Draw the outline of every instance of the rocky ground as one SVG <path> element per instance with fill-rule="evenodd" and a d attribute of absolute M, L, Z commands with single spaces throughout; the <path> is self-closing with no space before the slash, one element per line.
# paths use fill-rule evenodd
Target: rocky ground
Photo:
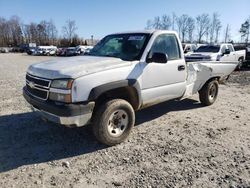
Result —
<path fill-rule="evenodd" d="M 0 188 L 20 187 L 104 187 L 250 187 L 250 71 L 234 72 L 226 84 L 220 86 L 219 96 L 215 104 L 204 108 L 198 101 L 198 96 L 178 102 L 172 101 L 151 107 L 136 113 L 136 124 L 128 140 L 118 146 L 107 147 L 98 143 L 93 136 L 90 127 L 71 129 L 52 124 L 44 123 L 32 112 L 22 96 L 22 88 L 25 83 L 25 71 L 29 65 L 35 62 L 49 59 L 55 57 L 42 57 L 28 56 L 24 54 L 0 54 L 0 182 Z"/>

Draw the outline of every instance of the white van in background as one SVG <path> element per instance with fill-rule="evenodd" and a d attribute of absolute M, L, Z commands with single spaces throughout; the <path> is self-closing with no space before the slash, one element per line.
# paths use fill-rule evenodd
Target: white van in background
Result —
<path fill-rule="evenodd" d="M 47 56 L 52 55 L 56 55 L 56 53 L 57 47 L 55 46 L 37 46 L 36 50 L 34 55 L 49 55 Z"/>

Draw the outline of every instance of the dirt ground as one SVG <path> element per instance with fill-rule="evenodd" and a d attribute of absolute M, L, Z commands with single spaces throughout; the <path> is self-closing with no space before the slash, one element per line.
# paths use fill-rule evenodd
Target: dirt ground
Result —
<path fill-rule="evenodd" d="M 23 54 L 0 54 L 0 183 L 0 188 L 21 187 L 72 187 L 76 188 L 85 187 L 222 187 L 250 187 L 250 71 L 242 71 L 233 73 L 226 85 L 220 85 L 219 97 L 213 106 L 203 107 L 198 101 L 198 96 L 178 102 L 172 101 L 151 107 L 136 113 L 136 124 L 128 140 L 118 146 L 107 147 L 98 143 L 91 132 L 91 127 L 87 127 L 71 129 L 56 125 L 43 122 L 32 112 L 22 96 L 22 88 L 25 83 L 25 71 L 30 64 L 56 57 L 36 57 Z"/>

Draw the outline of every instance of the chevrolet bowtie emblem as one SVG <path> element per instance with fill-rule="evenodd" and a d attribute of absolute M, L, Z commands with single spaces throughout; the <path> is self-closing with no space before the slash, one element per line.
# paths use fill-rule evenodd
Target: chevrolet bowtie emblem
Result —
<path fill-rule="evenodd" d="M 31 87 L 33 89 L 35 86 L 34 82 L 29 82 L 30 89 Z"/>

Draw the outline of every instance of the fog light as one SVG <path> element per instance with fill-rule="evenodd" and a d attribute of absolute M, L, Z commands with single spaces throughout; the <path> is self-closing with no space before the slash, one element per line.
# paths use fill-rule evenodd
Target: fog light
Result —
<path fill-rule="evenodd" d="M 68 103 L 72 102 L 71 101 L 71 94 L 64 94 L 58 93 L 50 92 L 49 99 L 54 101 L 58 101 Z"/>

